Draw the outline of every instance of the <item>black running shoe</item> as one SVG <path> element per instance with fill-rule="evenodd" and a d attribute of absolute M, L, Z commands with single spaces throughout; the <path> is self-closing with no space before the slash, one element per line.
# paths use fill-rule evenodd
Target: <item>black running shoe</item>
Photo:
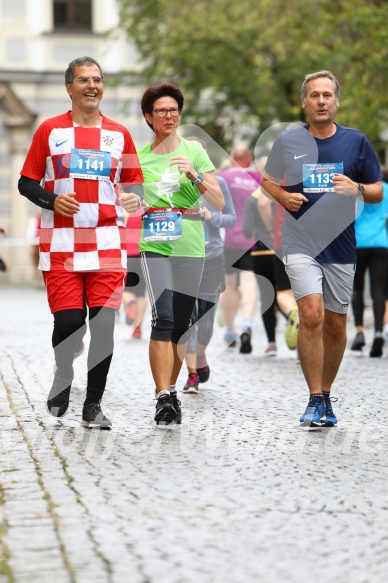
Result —
<path fill-rule="evenodd" d="M 104 414 L 101 409 L 99 401 L 94 403 L 89 403 L 88 405 L 84 405 L 82 413 L 82 424 L 84 427 L 93 428 L 110 429 L 112 423 Z"/>
<path fill-rule="evenodd" d="M 175 419 L 175 423 L 177 424 L 181 424 L 182 420 L 181 402 L 178 399 L 176 390 L 175 391 L 171 392 L 170 393 L 172 404 L 177 414 Z"/>
<path fill-rule="evenodd" d="M 199 378 L 199 382 L 202 383 L 203 383 L 207 382 L 210 376 L 210 369 L 209 365 L 204 366 L 206 367 L 198 368 L 196 370 L 197 374 Z"/>
<path fill-rule="evenodd" d="M 381 357 L 383 353 L 384 338 L 382 337 L 375 337 L 370 351 L 370 357 Z"/>
<path fill-rule="evenodd" d="M 359 331 L 356 335 L 351 346 L 351 350 L 354 351 L 362 351 L 362 349 L 365 345 L 365 338 L 363 333 Z"/>
<path fill-rule="evenodd" d="M 53 416 L 58 418 L 62 417 L 66 414 L 69 404 L 70 391 L 71 387 L 72 380 L 64 379 L 55 376 L 47 401 L 47 411 Z"/>
<path fill-rule="evenodd" d="M 251 339 L 251 330 L 252 329 L 248 328 L 241 334 L 240 339 L 240 347 L 239 352 L 243 354 L 248 354 L 252 352 Z"/>
<path fill-rule="evenodd" d="M 162 423 L 167 425 L 171 423 L 176 420 L 177 416 L 177 412 L 173 405 L 171 397 L 169 393 L 165 393 L 157 399 L 156 407 L 156 411 L 154 419 L 157 424 Z"/>

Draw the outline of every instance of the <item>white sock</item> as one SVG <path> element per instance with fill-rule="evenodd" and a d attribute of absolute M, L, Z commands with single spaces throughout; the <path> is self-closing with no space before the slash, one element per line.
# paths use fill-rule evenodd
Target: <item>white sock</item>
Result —
<path fill-rule="evenodd" d="M 155 389 L 155 397 L 158 398 L 164 395 L 169 395 L 170 393 L 170 391 L 168 390 L 163 390 L 159 392 L 158 393 Z"/>

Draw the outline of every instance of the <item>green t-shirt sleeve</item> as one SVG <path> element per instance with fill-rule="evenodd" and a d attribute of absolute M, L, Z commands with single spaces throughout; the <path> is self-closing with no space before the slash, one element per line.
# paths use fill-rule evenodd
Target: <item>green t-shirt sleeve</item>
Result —
<path fill-rule="evenodd" d="M 208 155 L 206 151 L 200 143 L 188 140 L 182 140 L 184 144 L 188 151 L 186 157 L 190 159 L 195 170 L 202 173 L 213 171 L 216 170 Z"/>

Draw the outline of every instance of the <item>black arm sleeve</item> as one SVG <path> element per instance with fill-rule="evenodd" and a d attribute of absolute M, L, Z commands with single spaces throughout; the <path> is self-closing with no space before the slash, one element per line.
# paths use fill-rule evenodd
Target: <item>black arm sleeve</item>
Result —
<path fill-rule="evenodd" d="M 29 178 L 24 176 L 21 176 L 18 182 L 18 187 L 20 194 L 24 196 L 33 203 L 42 208 L 50 210 L 54 210 L 54 202 L 57 195 L 48 191 L 44 190 L 41 186 L 38 181 Z"/>
<path fill-rule="evenodd" d="M 124 188 L 124 192 L 128 193 L 132 193 L 137 194 L 140 198 L 142 202 L 144 198 L 144 192 L 143 185 L 141 184 L 132 184 L 128 186 L 126 185 Z"/>

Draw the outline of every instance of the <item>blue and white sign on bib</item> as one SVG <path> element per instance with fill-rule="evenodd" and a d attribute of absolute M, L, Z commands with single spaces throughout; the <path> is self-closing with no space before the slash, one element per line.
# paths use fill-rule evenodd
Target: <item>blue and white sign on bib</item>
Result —
<path fill-rule="evenodd" d="M 76 149 L 77 148 L 71 150 L 70 170 L 70 176 L 79 179 L 87 179 L 109 181 L 110 179 L 111 165 L 111 153 L 106 151 L 98 150 Z"/>
<path fill-rule="evenodd" d="M 165 242 L 180 239 L 182 235 L 182 212 L 166 209 L 154 212 L 143 214 L 144 226 L 143 237 L 145 242 L 158 241 Z"/>
<path fill-rule="evenodd" d="M 343 163 L 326 163 L 328 164 L 319 163 L 317 164 L 303 164 L 303 193 L 310 193 L 335 192 L 333 184 L 334 173 L 343 174 L 344 170 Z"/>

